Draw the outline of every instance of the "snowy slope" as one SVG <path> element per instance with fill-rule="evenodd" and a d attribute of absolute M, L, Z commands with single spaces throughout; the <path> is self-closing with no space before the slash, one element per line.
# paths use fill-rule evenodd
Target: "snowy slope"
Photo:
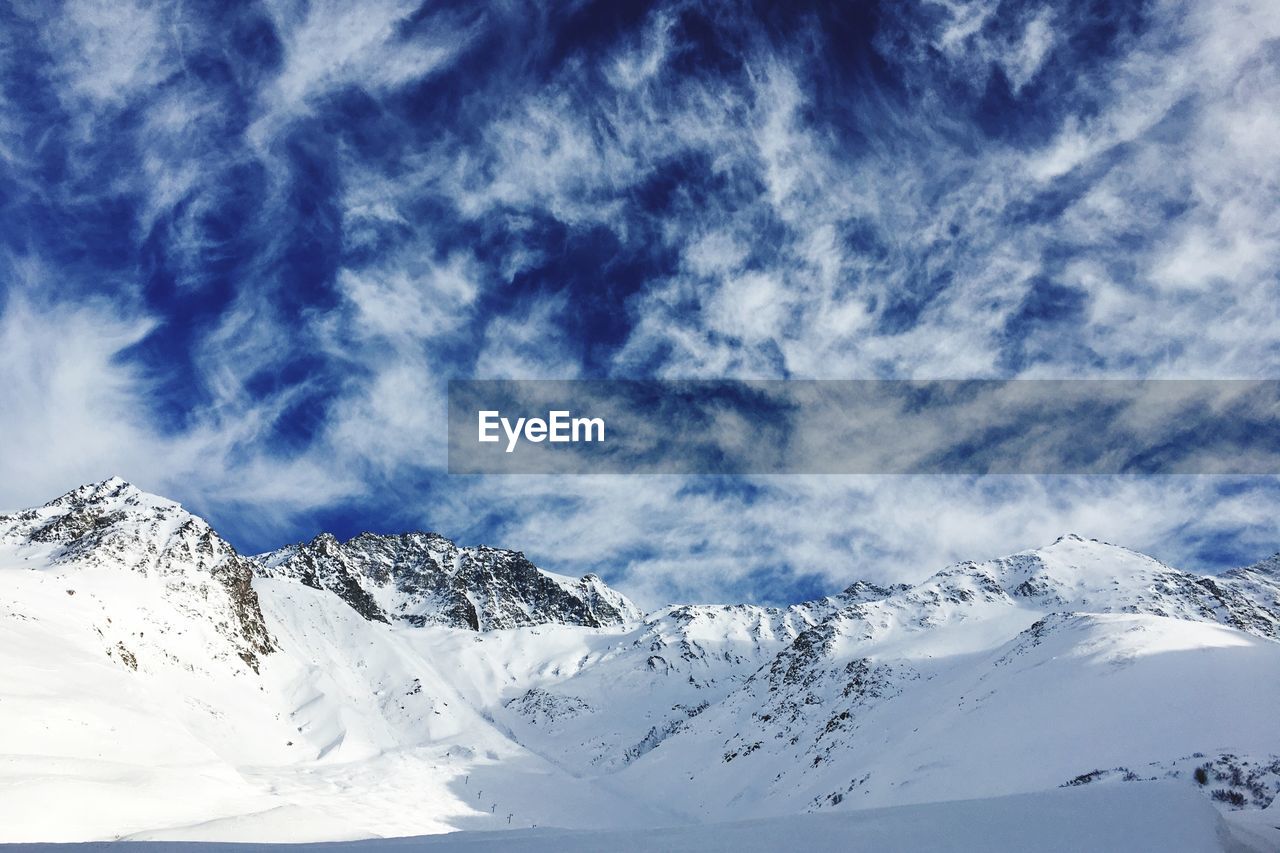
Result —
<path fill-rule="evenodd" d="M 259 808 L 262 794 L 236 771 L 237 762 L 251 756 L 282 760 L 273 709 L 262 701 L 257 669 L 277 649 L 262 616 L 248 565 L 204 524 L 174 505 L 114 480 L 74 491 L 42 507 L 0 519 L 0 797 L 0 825 L 9 839 L 106 837 L 169 820 L 183 822 Z M 48 805 L 59 801 L 79 804 L 72 819 Z"/>
<path fill-rule="evenodd" d="M 361 614 L 340 597 L 285 576 L 252 579 L 253 566 L 181 507 L 115 480 L 77 490 L 38 509 L 0 517 L 0 839 L 77 840 L 201 826 L 209 838 L 255 814 L 264 828 L 285 824 L 285 838 L 336 838 L 446 831 L 466 826 L 532 825 L 622 826 L 657 821 L 668 813 L 612 794 L 602 786 L 574 778 L 509 738 L 487 719 L 506 683 L 517 639 L 443 627 L 399 628 Z M 551 595 L 524 603 L 557 617 L 564 580 L 548 574 Z M 593 605 L 626 600 L 589 578 L 581 586 L 600 594 L 578 601 Z M 575 626 L 563 635 L 574 649 L 599 632 Z M 84 803 L 69 815 L 48 803 Z"/>
<path fill-rule="evenodd" d="M 1280 837 L 1267 821 L 1280 787 L 1280 742 L 1273 709 L 1280 706 L 1280 559 L 1206 579 L 1124 549 L 1075 537 L 1000 560 L 951 566 L 917 584 L 882 587 L 859 582 L 828 598 L 784 608 L 680 604 L 644 616 L 596 577 L 569 578 L 534 567 L 517 552 L 462 547 L 434 534 L 317 539 L 249 561 L 178 505 L 111 479 L 0 520 L 0 841 L 98 839 L 119 837 L 284 840 L 343 839 L 553 826 L 596 831 L 997 797 L 1060 787 L 1120 791 L 1123 779 L 1162 780 L 1217 806 L 1260 850 Z"/>
<path fill-rule="evenodd" d="M 972 853 L 1007 850 L 1023 853 L 1072 853 L 1089 850 L 1207 853 L 1231 849 L 1222 822 L 1209 804 L 1184 787 L 1168 783 L 1150 783 L 1114 789 L 1065 789 L 1000 798 L 745 821 L 649 829 L 643 831 L 538 829 L 501 832 L 466 832 L 439 836 L 318 845 L 185 845 L 179 849 L 193 853 L 370 853 L 417 850 L 429 853 L 597 853 L 602 850 L 635 853 L 773 853 L 780 850 L 804 850 L 810 853 L 844 853 L 849 850 Z M 124 841 L 110 846 L 115 853 L 156 853 L 158 845 Z M 50 849 L 18 845 L 14 853 Z M 66 847 L 68 853 L 91 849 L 90 845 Z"/>
<path fill-rule="evenodd" d="M 1273 581 L 1251 572 L 1249 590 L 1239 577 L 1214 580 L 1211 592 L 1199 578 L 1114 546 L 1067 536 L 1047 548 L 992 562 L 951 567 L 914 587 L 842 609 L 804 634 L 724 702 L 702 715 L 662 749 L 627 771 L 636 787 L 676 784 L 690 815 L 724 819 L 744 809 L 762 815 L 851 805 L 859 807 L 1005 794 L 1061 784 L 1099 768 L 1127 767 L 1139 777 L 1188 776 L 1205 755 L 1238 754 L 1265 762 L 1280 751 L 1280 741 L 1267 722 L 1280 702 L 1280 647 L 1274 640 Z"/>

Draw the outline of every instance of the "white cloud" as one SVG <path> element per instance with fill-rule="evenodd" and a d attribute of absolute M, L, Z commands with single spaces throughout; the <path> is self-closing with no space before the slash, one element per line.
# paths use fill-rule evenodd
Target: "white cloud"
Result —
<path fill-rule="evenodd" d="M 747 246 L 740 242 L 739 236 L 728 230 L 717 230 L 699 237 L 694 237 L 684 249 L 684 261 L 694 274 L 700 276 L 710 276 L 732 272 L 739 268 L 748 255 Z"/>
<path fill-rule="evenodd" d="M 559 329 L 562 316 L 573 308 L 564 294 L 535 300 L 528 309 L 512 315 L 497 318 L 487 323 L 481 348 L 472 374 L 479 379 L 573 379 L 579 376 L 581 368 L 581 354 L 574 341 L 566 339 Z"/>
<path fill-rule="evenodd" d="M 354 85 L 376 97 L 439 73 L 472 44 L 473 29 L 446 16 L 413 24 L 418 2 L 270 4 L 284 48 L 283 66 L 247 96 L 253 125 L 242 135 L 218 126 L 229 106 L 181 76 L 183 40 L 197 29 L 181 7 L 85 2 L 74 2 L 46 29 L 59 96 L 77 122 L 66 158 L 74 177 L 95 176 L 94 125 L 129 107 L 140 119 L 136 168 L 105 170 L 100 181 L 43 188 L 52 203 L 93 203 L 70 186 L 143 197 L 137 232 L 175 216 L 166 249 L 185 262 L 185 284 L 198 285 L 210 245 L 201 217 L 219 205 L 227 168 L 256 161 L 266 199 L 240 227 L 257 241 L 237 271 L 238 297 L 194 347 L 198 406 L 171 432 L 150 420 L 159 382 L 123 355 L 159 321 L 128 301 L 140 284 L 123 272 L 119 298 L 72 307 L 12 294 L 0 317 L 5 453 L 0 499 L 12 505 L 41 500 L 78 481 L 118 472 L 147 485 L 292 512 L 363 492 L 407 470 L 440 470 L 445 379 L 460 369 L 491 377 L 578 376 L 584 342 L 565 339 L 568 297 L 527 295 L 504 317 L 476 318 L 487 287 L 506 286 L 559 250 L 532 237 L 552 219 L 568 230 L 610 228 L 623 250 L 665 252 L 678 260 L 615 309 L 634 324 L 611 368 L 669 376 L 968 377 L 1006 373 L 1004 328 L 1041 277 L 1086 293 L 1084 319 L 1073 319 L 1025 375 L 1251 376 L 1275 373 L 1279 341 L 1280 159 L 1280 74 L 1273 45 L 1280 28 L 1273 2 L 1161 3 L 1122 55 L 1079 81 L 1097 105 L 1029 147 L 984 138 L 930 81 L 946 73 L 979 91 L 997 66 L 1020 92 L 1041 74 L 1073 23 L 1068 7 L 1036 7 L 994 36 L 995 2 L 941 2 L 942 23 L 889 56 L 919 89 L 912 109 L 870 92 L 847 92 L 863 141 L 849 142 L 819 116 L 808 48 L 748 41 L 741 76 L 671 75 L 671 58 L 684 49 L 671 16 L 657 14 L 595 69 L 578 57 L 545 80 L 469 106 L 467 134 L 443 126 L 416 150 L 369 160 L 339 146 L 334 157 L 344 252 L 379 258 L 336 271 L 336 305 L 285 317 L 276 304 L 286 228 L 294 177 L 279 144 L 295 121 L 322 107 L 323 95 Z M 652 549 L 629 566 L 631 588 L 654 601 L 676 589 L 703 598 L 783 559 L 838 585 L 859 576 L 914 580 L 949 558 L 991 556 L 1051 540 L 1068 529 L 1162 552 L 1187 518 L 1196 527 L 1265 525 L 1269 497 L 1217 497 L 1210 483 L 774 479 L 754 501 L 693 489 L 681 478 L 605 478 L 539 483 L 523 477 L 513 493 L 500 480 L 463 486 L 424 512 L 423 523 L 449 531 L 471 525 L 480 506 L 510 509 L 506 544 L 575 563 Z M 647 180 L 689 163 L 708 168 L 719 190 L 698 195 L 674 180 L 670 210 L 643 223 L 634 196 Z M 424 198 L 451 204 L 457 220 L 499 235 L 482 258 L 439 237 L 419 211 Z M 287 452 L 270 440 L 297 403 L 324 399 L 311 443 Z M 324 360 L 327 369 L 265 394 L 248 388 L 303 353 Z M 0 150 L 8 163 L 34 163 L 32 153 L 6 116 Z M 1062 207 L 1059 217 L 1013 216 L 1037 205 Z M 579 500 L 582 511 L 565 515 L 554 498 Z M 59 280 L 53 268 L 26 277 Z M 597 71 L 610 85 L 585 86 Z"/>
<path fill-rule="evenodd" d="M 340 399 L 334 401 L 323 440 L 324 453 L 313 452 L 310 457 L 327 468 L 342 471 L 359 471 L 367 466 L 375 477 L 393 480 L 409 471 L 440 470 L 446 465 L 446 397 L 439 376 L 424 359 L 402 355 L 387 363 L 370 377 L 352 383 Z"/>
<path fill-rule="evenodd" d="M 425 78 L 447 66 L 467 46 L 472 34 L 440 16 L 408 38 L 399 31 L 422 5 L 416 0 L 375 0 L 354 4 L 331 0 L 302 4 L 288 0 L 276 0 L 266 3 L 285 48 L 284 65 L 263 97 L 264 116 L 250 134 L 260 140 L 278 131 L 278 123 L 294 115 L 308 112 L 310 98 L 348 84 L 375 91 L 393 88 Z"/>
<path fill-rule="evenodd" d="M 145 420 L 149 405 L 144 378 L 136 368 L 116 360 L 120 351 L 138 342 L 154 324 L 144 319 L 131 319 L 109 303 L 97 303 L 43 309 L 17 291 L 11 291 L 0 315 L 0 408 L 5 414 L 3 432 L 4 453 L 0 455 L 0 505 L 14 508 L 44 501 L 77 484 L 112 475 L 114 467 L 151 469 L 147 448 L 157 437 Z"/>
<path fill-rule="evenodd" d="M 125 0 L 69 0 L 45 31 L 51 52 L 58 58 L 60 70 L 69 94 L 86 100 L 95 106 L 123 106 L 134 96 L 157 85 L 173 71 L 173 38 L 162 6 Z"/>
<path fill-rule="evenodd" d="M 936 0 L 929 5 L 943 10 L 941 26 L 929 41 L 930 47 L 939 51 L 953 63 L 963 68 L 965 76 L 979 89 L 985 84 L 993 68 L 1000 68 L 1016 94 L 1034 78 L 1057 41 L 1058 32 L 1054 25 L 1055 10 L 1049 6 L 1019 10 L 1001 9 L 999 3 L 988 0 Z M 1016 35 L 1009 35 L 1008 30 L 1016 31 Z"/>
<path fill-rule="evenodd" d="M 1052 25 L 1052 11 L 1046 8 L 1037 13 L 1027 24 L 1017 45 L 1004 59 L 1003 65 L 1015 92 L 1019 91 L 1035 76 L 1052 47 L 1055 39 L 1055 32 Z"/>
<path fill-rule="evenodd" d="M 464 326 L 468 320 L 478 291 L 477 272 L 471 259 L 459 252 L 440 263 L 420 253 L 420 249 L 393 256 L 377 267 L 359 270 L 345 269 L 339 271 L 337 285 L 354 309 L 354 330 L 358 338 L 374 337 L 390 341 L 401 351 L 415 349 L 425 342 Z"/>
<path fill-rule="evenodd" d="M 791 587 L 784 565 L 799 575 L 812 575 L 822 589 L 834 591 L 860 578 L 880 582 L 916 582 L 954 561 L 988 559 L 1047 544 L 1069 532 L 1146 551 L 1184 569 L 1204 568 L 1193 548 L 1197 538 L 1227 529 L 1242 552 L 1260 560 L 1276 548 L 1264 532 L 1278 496 L 1255 483 L 1232 496 L 1222 497 L 1218 478 L 835 477 L 789 476 L 748 478 L 750 497 L 724 489 L 698 489 L 686 477 L 622 476 L 488 478 L 446 506 L 431 507 L 431 524 L 444 518 L 458 530 L 467 527 L 469 508 L 478 501 L 508 517 L 501 543 L 523 549 L 539 564 L 566 572 L 593 569 L 620 580 L 617 585 L 648 607 L 675 601 L 719 601 L 729 594 L 750 600 Z"/>
<path fill-rule="evenodd" d="M 0 456 L 0 508 L 20 508 L 41 503 L 75 486 L 119 474 L 152 491 L 191 500 L 197 508 L 252 504 L 262 524 L 285 524 L 294 512 L 323 504 L 361 489 L 349 470 L 327 466 L 321 455 L 292 459 L 275 455 L 259 443 L 274 410 L 277 415 L 286 400 L 272 400 L 268 404 L 193 410 L 190 422 L 167 429 L 153 419 L 163 377 L 149 374 L 123 355 L 155 328 L 157 321 L 127 305 L 100 299 L 68 304 L 33 298 L 31 287 L 46 289 L 48 272 L 26 260 L 18 264 L 0 315 L 0 388 L 0 430 L 5 450 Z"/>
<path fill-rule="evenodd" d="M 710 293 L 703 316 L 707 326 L 711 331 L 737 338 L 748 344 L 755 344 L 782 335 L 789 312 L 789 304 L 793 298 L 788 289 L 769 273 L 750 272 L 723 281 Z"/>
<path fill-rule="evenodd" d="M 630 90 L 649 83 L 659 74 L 670 49 L 670 31 L 674 22 L 669 15 L 660 13 L 653 16 L 634 48 L 620 50 L 605 73 L 614 87 Z"/>

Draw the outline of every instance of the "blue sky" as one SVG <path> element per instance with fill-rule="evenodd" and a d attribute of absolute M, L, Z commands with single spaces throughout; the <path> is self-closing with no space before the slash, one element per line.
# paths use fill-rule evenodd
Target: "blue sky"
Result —
<path fill-rule="evenodd" d="M 330 530 L 430 528 L 459 539 L 520 548 L 551 569 L 596 572 L 650 604 L 675 598 L 785 601 L 837 589 L 855 578 L 916 579 L 952 559 L 992 557 L 1074 532 L 1127 544 L 1187 567 L 1215 569 L 1275 552 L 1280 491 L 1272 479 L 1178 478 L 450 478 L 444 474 L 444 395 L 447 378 L 709 377 L 772 378 L 1162 377 L 1275 378 L 1280 360 L 1280 9 L 1275 2 L 751 4 L 284 2 L 203 4 L 11 1 L 0 7 L 0 505 L 22 507 L 112 473 L 185 502 L 249 552 Z"/>

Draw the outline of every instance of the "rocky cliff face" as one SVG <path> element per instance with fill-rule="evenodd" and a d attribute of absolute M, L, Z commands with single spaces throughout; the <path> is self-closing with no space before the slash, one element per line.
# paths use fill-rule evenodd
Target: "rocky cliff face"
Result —
<path fill-rule="evenodd" d="M 260 657 L 274 650 L 252 582 L 254 564 L 242 557 L 204 522 L 175 503 L 143 492 L 118 477 L 76 489 L 40 507 L 0 517 L 0 542 L 12 559 L 48 567 L 119 570 L 137 573 L 161 585 L 166 600 L 179 610 L 214 623 L 218 632 L 246 664 L 257 670 Z"/>
<path fill-rule="evenodd" d="M 591 574 L 575 580 L 541 570 L 518 552 L 480 546 L 464 548 L 437 534 L 417 532 L 395 535 L 362 534 L 342 543 L 329 534 L 255 558 L 262 576 L 294 578 L 311 587 L 331 591 L 368 620 L 421 626 L 431 624 L 481 631 L 549 624 L 595 627 L 620 626 L 638 621 L 641 614 L 632 603 Z"/>

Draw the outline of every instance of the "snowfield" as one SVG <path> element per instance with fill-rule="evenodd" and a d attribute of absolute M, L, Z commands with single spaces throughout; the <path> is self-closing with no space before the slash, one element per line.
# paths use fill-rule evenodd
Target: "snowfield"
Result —
<path fill-rule="evenodd" d="M 267 842 L 358 841 L 358 849 L 493 850 L 770 850 L 786 848 L 904 850 L 1280 850 L 1280 559 L 1210 578 L 1186 573 L 1126 549 L 1073 536 L 1005 559 L 947 567 L 915 585 L 882 587 L 860 581 L 825 599 L 783 608 L 681 604 L 646 615 L 592 574 L 579 580 L 542 571 L 516 552 L 460 547 L 437 535 L 326 537 L 247 559 L 177 504 L 112 480 L 79 488 L 39 508 L 0 517 L 0 842 L 183 841 Z"/>
<path fill-rule="evenodd" d="M 1079 788 L 982 800 L 792 816 L 760 820 L 634 830 L 527 829 L 504 832 L 465 832 L 434 836 L 301 845 L 115 842 L 64 846 L 71 853 L 99 849 L 120 853 L 158 853 L 161 849 L 198 853 L 305 853 L 373 853 L 421 850 L 425 853 L 585 853 L 693 853 L 700 851 L 731 853 L 772 853 L 779 850 L 832 851 L 877 851 L 910 853 L 1012 850 L 1028 853 L 1077 853 L 1081 851 L 1103 851 L 1207 853 L 1234 849 L 1221 818 L 1205 800 L 1182 786 L 1165 782 L 1102 788 Z M 0 849 L 18 851 L 59 850 L 63 845 L 0 845 Z M 257 834 L 262 825 L 246 821 L 246 834 Z"/>

